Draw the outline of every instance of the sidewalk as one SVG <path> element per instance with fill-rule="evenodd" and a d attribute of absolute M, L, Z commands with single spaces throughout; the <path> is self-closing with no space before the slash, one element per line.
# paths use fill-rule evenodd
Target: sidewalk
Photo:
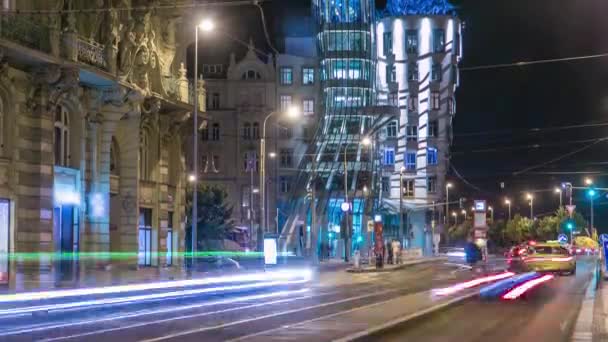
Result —
<path fill-rule="evenodd" d="M 370 265 L 364 266 L 357 268 L 352 267 L 345 270 L 350 273 L 365 273 L 386 272 L 390 272 L 400 270 L 412 266 L 420 264 L 436 262 L 445 261 L 449 259 L 446 257 L 427 257 L 425 258 L 406 260 L 399 264 L 385 264 L 384 267 L 379 269 L 374 266 L 376 265 Z"/>
<path fill-rule="evenodd" d="M 600 286 L 595 295 L 592 307 L 592 321 L 591 330 L 592 334 L 588 334 L 586 335 L 575 332 L 572 341 L 604 341 L 608 340 L 608 280 L 605 279 L 601 281 Z"/>

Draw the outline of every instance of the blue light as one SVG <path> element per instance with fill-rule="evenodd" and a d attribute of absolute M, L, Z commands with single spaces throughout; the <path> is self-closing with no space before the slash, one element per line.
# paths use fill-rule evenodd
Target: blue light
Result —
<path fill-rule="evenodd" d="M 595 196 L 596 195 L 596 191 L 593 189 L 589 189 L 588 191 L 588 195 L 591 197 Z"/>
<path fill-rule="evenodd" d="M 329 239 L 333 239 L 334 235 L 333 231 L 332 233 L 331 231 L 329 234 Z"/>
<path fill-rule="evenodd" d="M 386 8 L 383 14 L 390 16 L 405 15 L 446 15 L 453 14 L 456 8 L 446 0 L 388 0 Z"/>
<path fill-rule="evenodd" d="M 363 241 L 363 240 L 362 236 L 358 236 L 356 241 L 359 243 Z"/>
<path fill-rule="evenodd" d="M 568 229 L 571 230 L 575 227 L 574 226 L 572 223 L 568 223 L 567 226 Z"/>

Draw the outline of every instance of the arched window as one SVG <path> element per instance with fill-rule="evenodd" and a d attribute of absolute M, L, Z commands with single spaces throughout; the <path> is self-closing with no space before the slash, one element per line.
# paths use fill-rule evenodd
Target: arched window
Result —
<path fill-rule="evenodd" d="M 139 163 L 139 172 L 140 180 L 149 180 L 149 155 L 148 150 L 149 146 L 148 139 L 148 135 L 146 131 L 142 131 L 140 136 Z"/>
<path fill-rule="evenodd" d="M 58 105 L 55 109 L 54 138 L 54 149 L 55 165 L 62 166 L 69 166 L 69 123 L 68 112 L 66 108 L 62 105 Z"/>
<path fill-rule="evenodd" d="M 254 122 L 252 126 L 253 128 L 252 133 L 253 131 L 253 139 L 259 139 L 260 137 L 260 133 L 259 124 L 258 122 Z"/>
<path fill-rule="evenodd" d="M 113 137 L 112 139 L 110 151 L 110 174 L 113 175 L 119 175 L 120 173 L 118 144 L 115 138 Z"/>
<path fill-rule="evenodd" d="M 251 139 L 251 125 L 249 122 L 245 122 L 243 125 L 243 138 L 244 140 L 248 140 Z"/>

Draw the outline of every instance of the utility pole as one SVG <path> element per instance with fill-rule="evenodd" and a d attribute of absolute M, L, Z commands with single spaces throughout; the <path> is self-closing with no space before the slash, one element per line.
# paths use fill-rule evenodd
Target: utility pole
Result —
<path fill-rule="evenodd" d="M 348 210 L 344 212 L 346 216 L 345 219 L 345 240 L 345 262 L 349 262 L 350 246 L 350 228 L 349 219 L 351 208 L 348 198 L 348 179 L 347 162 L 347 158 L 348 144 L 345 144 L 344 155 L 344 189 L 345 203 L 349 204 Z"/>
<path fill-rule="evenodd" d="M 403 223 L 403 176 L 404 168 L 403 166 L 400 170 L 399 187 L 399 233 L 400 237 L 404 232 Z M 401 241 L 404 245 L 405 247 L 404 241 Z"/>
<path fill-rule="evenodd" d="M 311 243 L 313 247 L 311 248 L 312 254 L 313 265 L 317 265 L 319 262 L 319 255 L 318 246 L 319 248 L 318 237 L 316 223 L 316 160 L 314 155 L 312 160 L 312 164 L 311 199 Z"/>

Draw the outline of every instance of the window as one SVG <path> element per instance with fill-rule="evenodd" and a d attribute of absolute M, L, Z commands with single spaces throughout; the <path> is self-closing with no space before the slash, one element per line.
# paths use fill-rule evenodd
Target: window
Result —
<path fill-rule="evenodd" d="M 450 115 L 454 115 L 456 112 L 455 103 L 453 99 L 451 98 L 449 98 L 448 101 L 448 110 Z"/>
<path fill-rule="evenodd" d="M 390 92 L 388 96 L 388 104 L 391 106 L 398 106 L 399 104 L 398 97 L 398 93 L 396 92 Z"/>
<path fill-rule="evenodd" d="M 389 32 L 384 32 L 383 37 L 383 51 L 385 56 L 387 56 L 393 53 L 393 44 L 392 40 L 393 40 L 391 31 L 387 31 Z"/>
<path fill-rule="evenodd" d="M 279 180 L 279 182 L 280 192 L 284 194 L 287 193 L 289 193 L 291 189 L 291 178 L 287 176 L 281 176 Z"/>
<path fill-rule="evenodd" d="M 428 136 L 431 137 L 437 137 L 438 135 L 438 122 L 437 120 L 433 120 L 428 123 Z"/>
<path fill-rule="evenodd" d="M 431 103 L 431 109 L 434 110 L 439 110 L 440 108 L 440 96 L 439 92 L 432 92 L 430 101 Z"/>
<path fill-rule="evenodd" d="M 386 134 L 388 138 L 393 138 L 397 137 L 397 125 L 398 127 L 397 121 L 391 121 L 387 126 L 386 130 Z"/>
<path fill-rule="evenodd" d="M 395 161 L 395 152 L 394 148 L 385 148 L 384 153 L 384 165 L 394 165 Z"/>
<path fill-rule="evenodd" d="M 386 68 L 386 81 L 387 83 L 396 82 L 396 66 L 394 65 L 387 65 Z"/>
<path fill-rule="evenodd" d="M 406 35 L 406 45 L 407 53 L 410 54 L 418 54 L 418 32 L 415 30 L 407 30 Z"/>
<path fill-rule="evenodd" d="M 382 185 L 382 191 L 385 192 L 389 192 L 390 190 L 390 178 L 388 177 L 382 177 L 381 183 Z"/>
<path fill-rule="evenodd" d="M 432 66 L 431 79 L 432 81 L 437 82 L 441 82 L 442 78 L 442 68 L 441 64 L 435 64 Z"/>
<path fill-rule="evenodd" d="M 415 187 L 415 180 L 411 179 L 405 179 L 407 180 L 403 180 L 402 189 L 404 198 L 405 197 L 414 197 L 415 193 L 414 191 Z"/>
<path fill-rule="evenodd" d="M 406 141 L 417 141 L 418 139 L 418 129 L 416 125 L 409 125 L 407 126 L 406 127 Z"/>
<path fill-rule="evenodd" d="M 433 32 L 433 46 L 434 52 L 443 52 L 445 48 L 445 31 L 442 29 L 434 29 Z"/>
<path fill-rule="evenodd" d="M 55 137 L 54 149 L 55 165 L 62 166 L 68 166 L 69 162 L 69 155 L 70 151 L 69 146 L 70 139 L 68 111 L 64 106 L 58 105 L 55 109 L 55 114 L 54 133 Z"/>
<path fill-rule="evenodd" d="M 243 79 L 241 80 L 260 80 L 261 78 L 261 74 L 258 72 L 254 70 L 248 70 L 248 71 L 243 73 L 241 78 Z"/>
<path fill-rule="evenodd" d="M 217 173 L 220 169 L 220 156 L 214 154 L 213 157 L 212 161 L 213 163 L 213 171 Z"/>
<path fill-rule="evenodd" d="M 258 122 L 254 122 L 252 125 L 252 138 L 255 139 L 260 139 L 260 131 L 259 124 Z"/>
<path fill-rule="evenodd" d="M 291 107 L 292 103 L 292 96 L 290 95 L 281 95 L 280 98 L 280 107 L 281 111 L 285 112 L 286 111 Z"/>
<path fill-rule="evenodd" d="M 148 135 L 146 131 L 142 131 L 140 137 L 139 160 L 139 178 L 142 180 L 149 180 L 149 158 L 148 149 L 149 145 L 148 140 Z"/>
<path fill-rule="evenodd" d="M 152 209 L 148 208 L 140 208 L 139 218 L 138 245 L 138 264 L 142 266 L 150 266 L 152 262 L 151 247 L 152 216 Z"/>
<path fill-rule="evenodd" d="M 427 178 L 427 192 L 430 193 L 436 193 L 437 191 L 437 178 L 433 176 L 434 177 L 431 177 Z"/>
<path fill-rule="evenodd" d="M 408 110 L 413 112 L 417 111 L 418 103 L 418 98 L 414 96 L 410 96 L 409 98 L 408 96 Z"/>
<path fill-rule="evenodd" d="M 112 137 L 110 152 L 110 173 L 113 175 L 119 175 L 120 173 L 120 158 L 117 141 L 115 137 Z"/>
<path fill-rule="evenodd" d="M 292 85 L 293 83 L 293 68 L 289 67 L 281 67 L 280 70 L 280 81 L 281 85 Z"/>
<path fill-rule="evenodd" d="M 203 127 L 200 131 L 201 140 L 203 141 L 207 141 L 209 137 L 209 133 L 208 122 L 204 121 L 202 127 Z"/>
<path fill-rule="evenodd" d="M 167 266 L 171 266 L 172 265 L 173 251 L 173 218 L 174 214 L 172 210 L 168 212 L 167 226 L 166 247 L 166 262 Z"/>
<path fill-rule="evenodd" d="M 291 149 L 281 149 L 280 152 L 280 166 L 283 167 L 292 167 L 293 165 L 293 150 Z"/>
<path fill-rule="evenodd" d="M 432 147 L 428 147 L 430 148 L 427 148 L 427 164 L 430 165 L 437 165 L 438 159 L 438 152 L 437 148 Z"/>
<path fill-rule="evenodd" d="M 315 68 L 305 67 L 303 68 L 302 69 L 302 84 L 305 85 L 313 85 L 315 81 Z"/>
<path fill-rule="evenodd" d="M 288 126 L 281 123 L 279 126 L 279 138 L 282 139 L 291 139 L 293 136 L 293 130 L 291 126 Z"/>
<path fill-rule="evenodd" d="M 220 139 L 220 127 L 219 123 L 214 123 L 212 126 L 212 140 L 217 141 L 221 140 Z"/>
<path fill-rule="evenodd" d="M 407 151 L 405 157 L 405 169 L 409 171 L 415 171 L 416 169 L 417 159 L 417 155 L 416 151 Z"/>
<path fill-rule="evenodd" d="M 408 66 L 408 81 L 418 81 L 419 79 L 419 75 L 418 64 L 416 63 L 410 63 Z"/>
<path fill-rule="evenodd" d="M 303 115 L 306 116 L 313 116 L 315 111 L 315 103 L 313 99 L 304 99 L 302 105 L 303 111 Z"/>
<path fill-rule="evenodd" d="M 244 153 L 244 170 L 247 172 L 257 171 L 259 166 L 258 155 L 257 151 L 249 151 Z"/>
<path fill-rule="evenodd" d="M 212 97 L 211 109 L 219 109 L 220 107 L 220 94 L 218 93 L 214 93 L 213 92 Z"/>
<path fill-rule="evenodd" d="M 243 125 L 243 133 L 242 135 L 244 140 L 248 140 L 251 139 L 251 125 L 249 122 L 245 122 Z"/>

